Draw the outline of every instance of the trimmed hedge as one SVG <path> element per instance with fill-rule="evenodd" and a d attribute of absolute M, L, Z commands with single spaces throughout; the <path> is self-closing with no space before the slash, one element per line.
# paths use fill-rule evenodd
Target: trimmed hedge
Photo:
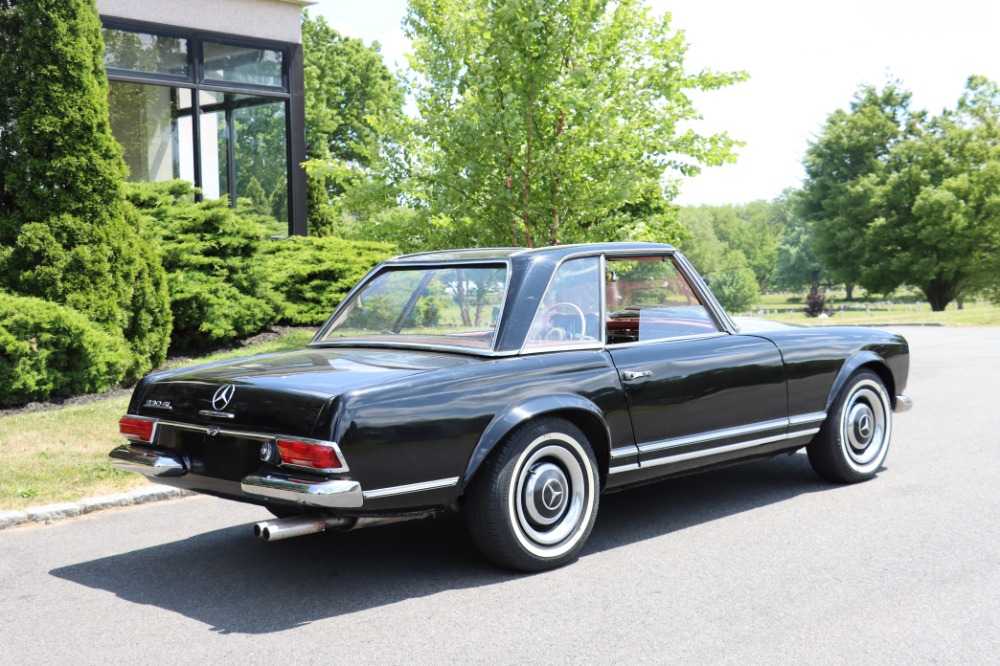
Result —
<path fill-rule="evenodd" d="M 261 216 L 236 214 L 225 199 L 194 202 L 194 187 L 181 180 L 160 183 L 144 184 L 130 183 L 127 187 L 128 200 L 141 212 L 144 234 L 153 239 L 167 273 L 173 319 L 172 350 L 188 350 L 215 346 L 257 333 L 273 321 L 275 312 L 270 298 L 268 277 L 260 262 L 260 252 L 268 232 Z"/>
<path fill-rule="evenodd" d="M 73 309 L 36 298 L 0 293 L 0 387 L 0 407 L 16 406 L 53 397 L 102 391 L 119 383 L 129 369 L 131 356 L 125 340 L 109 333 Z"/>
<path fill-rule="evenodd" d="M 264 245 L 263 266 L 275 293 L 280 322 L 292 325 L 312 326 L 322 324 L 333 310 L 356 283 L 378 263 L 396 254 L 395 246 L 385 243 L 349 241 L 331 237 L 290 237 Z"/>

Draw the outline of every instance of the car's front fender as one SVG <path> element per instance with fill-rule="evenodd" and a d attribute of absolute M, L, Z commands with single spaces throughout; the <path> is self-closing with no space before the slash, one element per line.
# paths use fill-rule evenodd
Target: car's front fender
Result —
<path fill-rule="evenodd" d="M 890 400 L 895 402 L 895 379 L 885 359 L 871 350 L 863 350 L 848 358 L 841 367 L 832 385 L 827 399 L 825 408 L 828 415 L 837 397 L 850 378 L 862 367 L 871 367 L 878 375 L 882 377 L 890 396 Z"/>

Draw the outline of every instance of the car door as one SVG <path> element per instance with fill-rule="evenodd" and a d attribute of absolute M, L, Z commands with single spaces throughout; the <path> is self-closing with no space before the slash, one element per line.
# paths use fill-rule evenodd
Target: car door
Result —
<path fill-rule="evenodd" d="M 783 441 L 787 431 L 787 397 L 781 355 L 773 344 L 761 338 L 734 334 L 724 329 L 670 255 L 606 258 L 605 317 L 607 348 L 619 372 L 626 396 L 638 450 L 640 467 L 675 465 L 690 468 L 745 454 L 746 450 Z"/>

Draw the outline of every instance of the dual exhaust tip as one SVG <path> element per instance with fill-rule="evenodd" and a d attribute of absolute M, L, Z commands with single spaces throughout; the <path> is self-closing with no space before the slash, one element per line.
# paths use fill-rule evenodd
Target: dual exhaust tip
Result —
<path fill-rule="evenodd" d="M 287 518 L 277 519 L 259 522 L 253 525 L 253 532 L 255 536 L 265 541 L 274 541 L 321 532 L 331 528 L 350 529 L 357 522 L 357 518 L 339 517 L 327 517 L 303 515 Z"/>
<path fill-rule="evenodd" d="M 265 541 L 274 541 L 321 532 L 331 529 L 349 530 L 372 526 L 389 524 L 431 517 L 434 512 L 418 512 L 412 514 L 392 516 L 352 517 L 336 517 L 313 515 L 303 515 L 264 521 L 259 522 L 253 525 L 253 535 Z"/>

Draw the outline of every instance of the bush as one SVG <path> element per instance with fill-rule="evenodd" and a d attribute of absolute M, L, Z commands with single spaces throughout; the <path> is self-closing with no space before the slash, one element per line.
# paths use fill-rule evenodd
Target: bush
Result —
<path fill-rule="evenodd" d="M 129 201 L 140 211 L 145 234 L 154 240 L 167 273 L 174 322 L 171 342 L 175 349 L 192 349 L 214 346 L 254 334 L 273 321 L 274 311 L 269 297 L 267 275 L 260 263 L 260 251 L 267 232 L 258 215 L 237 215 L 226 199 L 194 202 L 194 188 L 181 180 L 162 183 L 129 184 L 127 190 Z"/>
<path fill-rule="evenodd" d="M 164 274 L 156 257 L 139 237 L 121 192 L 126 170 L 120 147 L 111 135 L 108 119 L 107 81 L 103 65 L 104 52 L 98 15 L 92 0 L 67 0 L 59 3 L 19 2 L 0 10 L 0 289 L 73 307 L 116 337 L 123 336 L 131 346 L 129 376 L 139 376 L 161 362 L 165 356 L 170 324 Z"/>
<path fill-rule="evenodd" d="M 293 325 L 312 326 L 321 324 L 356 283 L 378 263 L 395 254 L 395 247 L 385 243 L 350 241 L 329 237 L 292 237 L 269 243 L 264 248 L 264 267 L 272 283 L 281 322 Z"/>
<path fill-rule="evenodd" d="M 726 253 L 723 257 L 720 270 L 711 278 L 710 287 L 720 304 L 731 314 L 747 311 L 760 300 L 760 290 L 754 274 L 747 264 L 745 257 L 741 251 L 737 250 Z"/>
<path fill-rule="evenodd" d="M 75 310 L 39 299 L 0 293 L 0 387 L 0 407 L 9 407 L 51 397 L 102 391 L 120 382 L 132 364 L 128 346 L 123 339 L 107 332 Z"/>

